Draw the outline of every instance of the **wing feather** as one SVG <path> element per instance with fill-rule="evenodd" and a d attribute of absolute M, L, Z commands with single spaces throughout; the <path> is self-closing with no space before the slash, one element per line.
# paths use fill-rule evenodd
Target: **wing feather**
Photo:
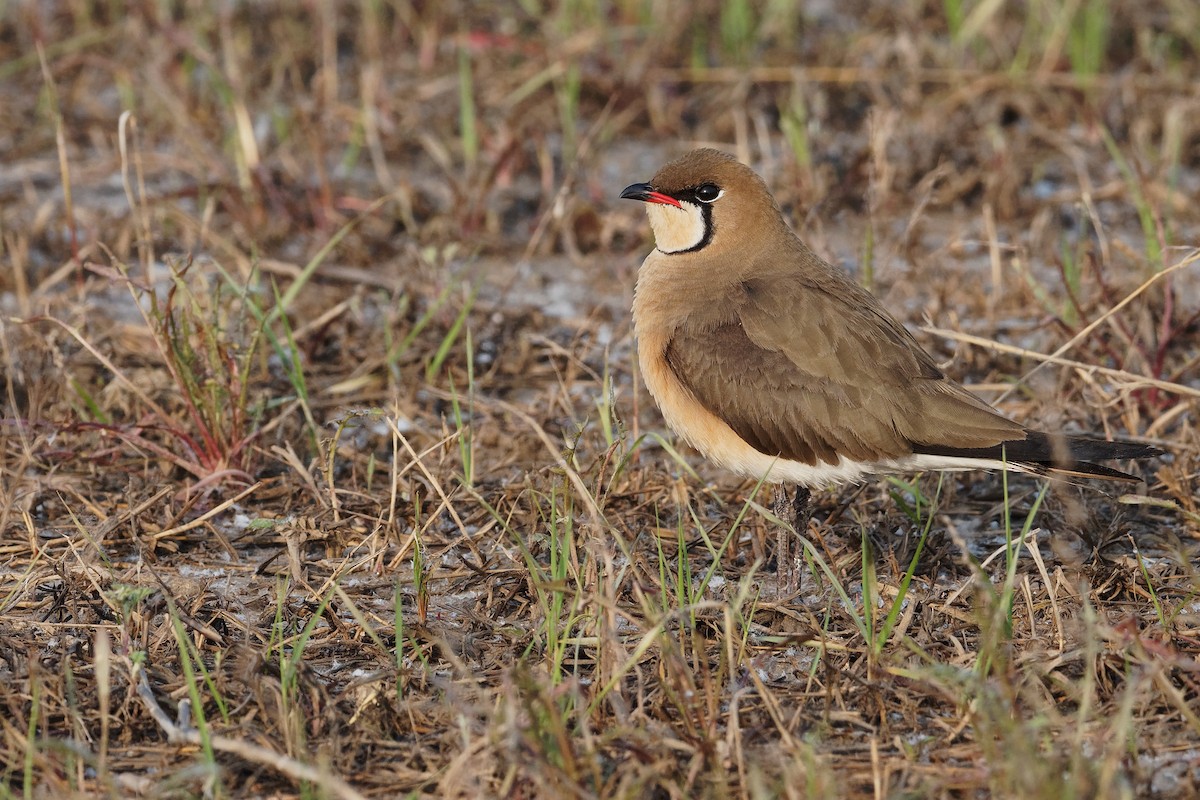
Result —
<path fill-rule="evenodd" d="M 839 455 L 866 463 L 904 457 L 921 444 L 941 448 L 983 448 L 1025 439 L 1025 430 L 947 379 L 907 330 L 890 318 L 870 295 L 847 280 L 834 294 L 793 274 L 789 276 L 769 275 L 742 284 L 742 290 L 726 310 L 697 316 L 682 327 L 669 343 L 664 354 L 674 373 L 693 396 L 760 452 L 807 464 L 837 463 Z"/>

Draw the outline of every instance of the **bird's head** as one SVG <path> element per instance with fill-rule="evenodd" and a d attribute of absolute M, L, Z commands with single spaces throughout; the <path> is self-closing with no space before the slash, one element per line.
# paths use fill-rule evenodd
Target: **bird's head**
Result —
<path fill-rule="evenodd" d="M 782 225 L 782 218 L 764 182 L 752 170 L 729 155 L 717 150 L 705 148 L 692 151 L 662 167 L 649 182 L 632 184 L 622 191 L 621 197 L 645 202 L 658 249 L 664 254 L 713 253 L 733 248 L 737 242 L 753 241 L 764 225 Z"/>

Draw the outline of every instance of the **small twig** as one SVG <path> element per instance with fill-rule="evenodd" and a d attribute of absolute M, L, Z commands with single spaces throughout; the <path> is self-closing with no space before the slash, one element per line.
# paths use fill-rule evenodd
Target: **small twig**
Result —
<path fill-rule="evenodd" d="M 234 738 L 213 734 L 207 738 L 213 750 L 232 754 L 246 761 L 266 766 L 289 777 L 298 782 L 309 782 L 319 786 L 330 795 L 351 800 L 366 800 L 365 796 L 340 777 L 262 746 Z M 186 728 L 174 722 L 159 704 L 149 684 L 144 670 L 139 666 L 135 666 L 134 671 L 138 697 L 172 744 L 184 744 L 198 746 L 202 743 L 200 732 L 193 728 Z"/>
<path fill-rule="evenodd" d="M 153 534 L 151 538 L 161 539 L 188 531 L 203 524 L 256 491 L 264 484 L 260 481 L 248 487 L 236 496 L 228 499 L 205 513 L 201 516 L 184 524 Z"/>
<path fill-rule="evenodd" d="M 1143 343 L 1121 317 L 1112 315 L 1111 319 L 1118 334 L 1122 336 L 1127 344 L 1133 347 L 1141 358 L 1147 369 L 1154 370 L 1153 359 Z M 1110 306 L 1114 305 L 1113 295 L 1104 276 L 1103 263 L 1100 259 L 1093 258 L 1092 263 L 1094 272 L 1104 303 Z M 1120 365 L 1128 362 L 1116 357 L 1112 346 L 1105 342 L 1104 346 L 1113 362 Z M 1155 377 L 1162 377 L 1160 372 L 1154 371 Z"/>
<path fill-rule="evenodd" d="M 1200 260 L 1200 250 L 1193 250 L 1187 257 L 1175 264 L 1154 274 L 1117 304 L 1091 322 L 1049 356 L 1038 354 L 1017 347 L 1007 352 L 1017 352 L 1039 358 L 1043 361 L 1023 376 L 1019 382 L 1000 396 L 995 402 L 1000 402 L 1016 389 L 1017 385 L 1025 383 L 1047 363 L 1057 363 L 1097 370 L 1115 377 L 1119 374 L 1123 379 L 1139 381 L 1171 392 L 1200 395 L 1182 386 L 1135 375 L 1118 370 L 1108 370 L 1059 359 L 1061 355 L 1073 348 L 1102 324 L 1159 280 Z M 975 343 L 1005 351 L 1006 346 L 988 340 L 980 339 Z M 924 328 L 928 332 L 937 335 L 949 335 L 936 329 Z M 948 337 L 953 339 L 961 336 L 956 334 Z M 962 341 L 970 341 L 964 334 Z"/>
<path fill-rule="evenodd" d="M 1042 353 L 1017 346 L 1004 344 L 987 338 L 931 326 L 925 326 L 920 329 L 932 335 L 979 346 L 999 352 L 1018 355 L 1042 362 L 1038 367 L 1050 364 L 1075 368 L 1086 373 L 1101 374 L 1110 378 L 1140 385 L 1152 386 L 1173 394 L 1200 397 L 1200 389 L 1181 384 L 1141 376 L 1122 370 L 1098 366 Z"/>

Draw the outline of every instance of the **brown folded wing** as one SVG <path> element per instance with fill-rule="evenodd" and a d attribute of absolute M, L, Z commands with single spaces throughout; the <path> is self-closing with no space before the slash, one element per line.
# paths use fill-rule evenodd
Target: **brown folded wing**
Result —
<path fill-rule="evenodd" d="M 838 281 L 834 292 L 794 274 L 747 281 L 727 308 L 696 315 L 671 339 L 664 356 L 681 382 L 705 406 L 760 452 L 808 464 L 837 462 L 839 454 L 854 461 L 873 462 L 910 455 L 916 443 L 947 448 L 982 448 L 1025 438 L 1025 430 L 945 378 L 911 335 L 884 312 L 872 296 L 849 281 Z"/>

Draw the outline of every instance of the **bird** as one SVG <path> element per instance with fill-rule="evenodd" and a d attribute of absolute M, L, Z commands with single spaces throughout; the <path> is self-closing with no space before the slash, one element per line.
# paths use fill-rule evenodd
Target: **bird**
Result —
<path fill-rule="evenodd" d="M 762 177 L 729 154 L 708 148 L 693 150 L 662 167 L 648 182 L 627 185 L 619 197 L 644 202 L 656 245 L 638 269 L 631 313 L 641 375 L 669 427 L 710 461 L 740 476 L 796 487 L 792 524 L 807 528 L 810 490 L 860 482 L 872 475 L 928 471 L 1003 470 L 1070 479 L 1080 477 L 1137 482 L 1141 479 L 1094 461 L 1154 457 L 1162 452 L 1149 444 L 1037 431 L 1010 419 L 954 381 L 869 291 L 817 254 L 792 231 Z"/>

